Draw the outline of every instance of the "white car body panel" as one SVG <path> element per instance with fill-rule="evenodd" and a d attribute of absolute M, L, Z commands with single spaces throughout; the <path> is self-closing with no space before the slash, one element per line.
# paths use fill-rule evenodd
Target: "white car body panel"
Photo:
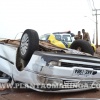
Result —
<path fill-rule="evenodd" d="M 11 64 L 16 62 L 16 48 L 15 47 L 3 44 L 0 44 L 0 57 L 1 55 L 0 60 L 0 70 L 7 73 L 8 75 L 12 76 L 12 69 L 14 66 L 15 65 Z M 6 59 L 6 58 L 9 60 L 8 62 Z M 2 59 L 3 56 L 4 59 Z"/>
<path fill-rule="evenodd" d="M 80 67 L 75 66 L 71 67 L 59 66 L 48 66 L 46 61 L 45 60 L 41 55 L 33 54 L 29 62 L 25 68 L 21 71 L 18 71 L 17 67 L 16 66 L 16 56 L 17 48 L 11 45 L 1 44 L 0 45 L 0 71 L 1 71 L 12 77 L 15 81 L 19 81 L 25 83 L 29 85 L 30 84 L 41 84 L 49 81 L 50 80 L 48 79 L 53 80 L 56 82 L 63 82 L 63 80 L 75 82 L 80 83 L 78 82 L 87 81 L 93 82 L 100 81 L 100 70 L 94 70 L 93 68 L 85 68 L 80 66 Z M 53 91 L 51 90 L 46 90 L 38 89 L 33 87 L 29 87 L 31 88 L 38 91 L 45 92 L 68 92 L 79 91 L 91 89 L 92 88 L 74 89 L 62 89 Z M 74 73 L 76 69 L 81 70 L 87 70 L 95 72 L 96 71 L 96 74 L 83 75 L 79 75 Z M 96 63 L 86 62 L 88 63 L 85 65 L 88 65 L 93 64 L 90 66 L 95 66 L 99 67 L 100 65 L 98 62 Z M 70 61 L 65 59 L 64 58 L 64 57 L 59 60 L 60 62 L 64 62 L 66 63 Z M 86 63 L 85 61 L 74 61 L 71 63 L 77 63 L 82 64 Z M 91 61 L 98 61 L 100 59 L 92 58 L 91 57 Z M 1 80 L 0 78 L 0 82 L 8 82 L 8 80 Z M 81 56 L 78 58 L 85 60 L 85 58 L 83 55 L 83 59 Z M 9 60 L 6 60 L 7 58 Z M 66 56 L 65 54 L 64 56 Z M 5 57 L 6 59 L 4 59 Z M 88 59 L 87 57 L 86 59 Z"/>

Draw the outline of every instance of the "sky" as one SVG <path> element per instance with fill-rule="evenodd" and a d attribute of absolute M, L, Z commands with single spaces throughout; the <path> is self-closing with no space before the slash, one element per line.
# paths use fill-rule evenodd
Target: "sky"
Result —
<path fill-rule="evenodd" d="M 23 32 L 24 32 L 25 29 L 33 29 L 37 31 L 39 35 L 39 36 L 46 33 L 49 33 L 61 31 L 66 31 L 70 30 L 73 33 L 77 34 L 77 32 L 82 30 L 83 28 L 88 32 L 90 33 L 91 38 L 93 38 L 93 34 L 95 33 L 95 16 L 92 16 L 92 13 L 94 13 L 91 8 L 92 3 L 90 1 L 92 0 L 0 0 L 0 38 L 10 38 L 14 39 L 17 33 L 20 36 L 18 33 Z M 97 9 L 98 8 L 99 10 L 99 5 L 98 5 L 100 1 L 98 0 L 93 0 L 95 1 L 94 3 Z M 99 22 L 100 16 L 98 16 L 98 24 Z M 85 17 L 86 16 L 88 17 Z M 99 28 L 99 25 L 98 26 Z M 99 30 L 98 31 L 99 33 Z M 91 3 L 91 5 L 90 4 Z"/>

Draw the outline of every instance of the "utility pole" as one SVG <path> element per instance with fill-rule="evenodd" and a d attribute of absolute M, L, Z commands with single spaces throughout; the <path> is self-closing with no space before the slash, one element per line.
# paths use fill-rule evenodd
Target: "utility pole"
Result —
<path fill-rule="evenodd" d="M 95 14 L 94 14 L 96 17 L 96 46 L 98 49 L 98 23 L 97 16 L 100 15 L 100 14 L 97 13 L 98 10 L 100 10 L 100 9 L 94 9 L 93 11 L 95 11 Z"/>

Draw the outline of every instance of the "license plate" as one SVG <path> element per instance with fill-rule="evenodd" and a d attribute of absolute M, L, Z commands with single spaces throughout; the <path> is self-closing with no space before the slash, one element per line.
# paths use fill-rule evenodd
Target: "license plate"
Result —
<path fill-rule="evenodd" d="M 81 69 L 75 69 L 73 73 L 73 75 L 77 76 L 75 75 L 80 76 L 88 76 L 92 75 L 93 71 L 93 70 Z"/>

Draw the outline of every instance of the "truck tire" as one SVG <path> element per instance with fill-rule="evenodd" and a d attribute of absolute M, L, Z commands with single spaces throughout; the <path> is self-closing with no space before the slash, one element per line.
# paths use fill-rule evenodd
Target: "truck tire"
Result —
<path fill-rule="evenodd" d="M 23 34 L 21 38 L 20 45 L 19 49 L 20 47 L 19 53 L 20 51 L 20 55 L 23 60 L 29 60 L 34 52 L 35 51 L 39 49 L 39 40 L 38 33 L 34 30 L 30 29 L 26 29 Z"/>
<path fill-rule="evenodd" d="M 71 44 L 70 48 L 73 49 L 78 50 L 79 47 L 80 49 L 80 51 L 83 52 L 88 53 L 92 55 L 94 54 L 94 53 L 93 49 L 89 43 L 90 42 L 88 42 L 84 40 L 78 39 L 80 40 L 76 40 Z"/>

